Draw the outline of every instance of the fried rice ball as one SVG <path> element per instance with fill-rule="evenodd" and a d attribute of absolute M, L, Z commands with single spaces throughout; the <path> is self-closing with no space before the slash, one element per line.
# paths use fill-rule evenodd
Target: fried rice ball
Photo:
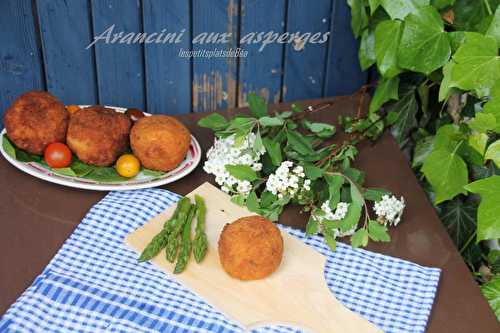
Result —
<path fill-rule="evenodd" d="M 112 109 L 97 105 L 78 110 L 72 114 L 69 123 L 67 135 L 67 143 L 70 148 L 78 157 L 82 162 L 93 165 L 100 166 L 111 166 L 115 161 L 128 147 L 128 141 L 131 125 L 131 121 L 129 117 Z"/>
<path fill-rule="evenodd" d="M 184 159 L 189 149 L 191 138 L 189 130 L 179 121 L 172 117 L 164 115 L 152 115 L 152 116 L 140 118 L 134 125 L 131 130 L 130 139 L 131 147 L 135 155 L 140 161 L 145 168 L 166 172 L 175 169 Z"/>
<path fill-rule="evenodd" d="M 231 223 L 225 225 L 218 241 L 218 249 L 220 261 L 225 271 L 232 277 L 242 280 L 255 280 L 265 278 L 274 272 L 280 265 L 283 255 L 283 239 L 279 230 L 272 222 L 261 216 L 247 216 L 239 219 Z"/>
<path fill-rule="evenodd" d="M 47 145 L 56 142 L 65 142 L 67 127 L 68 125 L 69 115 L 64 105 L 55 97 L 47 92 L 41 91 L 30 91 L 19 96 L 7 110 L 4 116 L 4 122 L 7 134 L 10 140 L 19 148 L 33 154 L 42 155 Z"/>

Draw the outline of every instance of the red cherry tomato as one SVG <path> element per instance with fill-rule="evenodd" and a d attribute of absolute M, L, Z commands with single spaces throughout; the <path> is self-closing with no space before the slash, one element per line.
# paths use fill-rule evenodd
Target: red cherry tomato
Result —
<path fill-rule="evenodd" d="M 72 158 L 72 154 L 68 146 L 62 143 L 56 142 L 57 143 L 52 143 L 47 146 L 44 153 L 44 158 L 46 162 L 50 167 L 55 168 L 63 168 L 67 167 L 71 164 Z"/>
<path fill-rule="evenodd" d="M 137 109 L 133 108 L 130 108 L 126 110 L 125 114 L 134 122 L 145 116 L 143 112 Z"/>

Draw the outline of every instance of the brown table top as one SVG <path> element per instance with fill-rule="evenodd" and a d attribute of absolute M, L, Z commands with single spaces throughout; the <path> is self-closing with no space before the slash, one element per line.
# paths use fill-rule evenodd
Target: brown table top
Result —
<path fill-rule="evenodd" d="M 444 228 L 397 144 L 387 132 L 376 144 L 361 144 L 357 166 L 366 172 L 366 185 L 386 188 L 398 195 L 404 195 L 407 205 L 402 223 L 390 231 L 392 239 L 390 243 L 370 243 L 369 250 L 408 260 L 423 265 L 442 268 L 442 275 L 429 323 L 427 333 L 455 332 L 499 332 L 500 326 Z M 25 174 L 9 164 L 5 159 L 0 158 L 0 254 L 0 314 L 4 313 L 48 263 L 90 208 L 107 193 L 75 189 L 49 183 Z M 202 162 L 197 169 L 184 179 L 162 187 L 181 194 L 186 194 L 205 181 L 214 180 L 202 171 Z M 353 114 L 358 104 L 354 98 L 338 100 L 333 109 L 313 114 L 316 119 L 333 123 L 340 114 Z M 204 151 L 213 143 L 213 136 L 210 131 L 196 126 L 196 121 L 205 114 L 190 113 L 179 117 L 198 139 Z M 284 212 L 280 223 L 304 229 L 307 218 L 291 207 Z M 297 103 L 306 106 L 326 101 L 322 99 Z M 285 108 L 284 103 L 273 108 Z M 236 110 L 225 111 L 233 114 Z"/>

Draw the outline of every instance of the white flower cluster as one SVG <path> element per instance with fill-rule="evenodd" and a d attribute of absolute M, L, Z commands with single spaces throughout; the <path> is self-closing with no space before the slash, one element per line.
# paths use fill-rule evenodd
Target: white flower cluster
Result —
<path fill-rule="evenodd" d="M 214 145 L 207 151 L 207 159 L 203 168 L 206 173 L 215 175 L 215 182 L 220 185 L 222 190 L 227 193 L 240 193 L 246 195 L 252 190 L 252 184 L 246 180 L 239 180 L 229 174 L 225 167 L 227 165 L 246 165 L 251 166 L 253 170 L 258 171 L 262 170 L 262 163 L 259 162 L 261 156 L 266 152 L 264 147 L 258 152 L 254 152 L 254 146 L 256 135 L 250 132 L 241 145 L 235 145 L 235 135 L 220 139 L 215 138 Z"/>
<path fill-rule="evenodd" d="M 329 199 L 321 205 L 321 214 L 313 214 L 313 218 L 321 224 L 325 220 L 331 220 L 335 221 L 344 219 L 346 217 L 348 210 L 350 204 L 345 202 L 339 202 L 336 206 L 335 211 L 332 211 Z M 356 225 L 352 229 L 342 233 L 340 229 L 334 229 L 333 231 L 335 237 L 339 237 L 348 236 L 352 235 L 356 229 Z"/>
<path fill-rule="evenodd" d="M 401 219 L 402 214 L 405 207 L 405 202 L 403 196 L 399 201 L 395 196 L 383 195 L 381 201 L 375 202 L 374 206 L 374 210 L 377 216 L 378 221 L 382 222 L 386 224 L 397 226 Z"/>
<path fill-rule="evenodd" d="M 296 194 L 302 190 L 308 191 L 310 190 L 311 180 L 305 178 L 305 175 L 303 167 L 299 165 L 294 167 L 293 162 L 284 160 L 276 170 L 274 174 L 269 175 L 266 185 L 266 189 L 273 194 L 278 196 L 280 199 L 286 196 L 293 198 Z"/>

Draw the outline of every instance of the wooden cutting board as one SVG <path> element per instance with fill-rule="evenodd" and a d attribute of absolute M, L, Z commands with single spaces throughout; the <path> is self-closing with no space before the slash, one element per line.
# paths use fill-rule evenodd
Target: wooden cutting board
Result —
<path fill-rule="evenodd" d="M 284 256 L 281 266 L 268 278 L 255 281 L 241 281 L 230 277 L 222 268 L 219 261 L 217 247 L 218 239 L 224 225 L 244 216 L 253 215 L 245 208 L 232 203 L 229 196 L 207 182 L 187 195 L 194 200 L 194 194 L 199 194 L 204 198 L 207 206 L 206 229 L 209 245 L 209 250 L 203 262 L 198 265 L 192 257 L 187 268 L 182 274 L 176 275 L 172 274 L 174 266 L 166 260 L 164 250 L 151 262 L 230 318 L 238 322 L 249 330 L 261 326 L 272 324 L 288 324 L 308 331 L 320 333 L 369 333 L 382 331 L 359 315 L 350 311 L 339 302 L 329 290 L 324 277 L 325 257 L 295 237 L 282 231 L 284 242 Z M 172 214 L 176 207 L 171 207 L 166 210 L 126 237 L 125 243 L 139 253 L 162 228 L 164 223 Z"/>

